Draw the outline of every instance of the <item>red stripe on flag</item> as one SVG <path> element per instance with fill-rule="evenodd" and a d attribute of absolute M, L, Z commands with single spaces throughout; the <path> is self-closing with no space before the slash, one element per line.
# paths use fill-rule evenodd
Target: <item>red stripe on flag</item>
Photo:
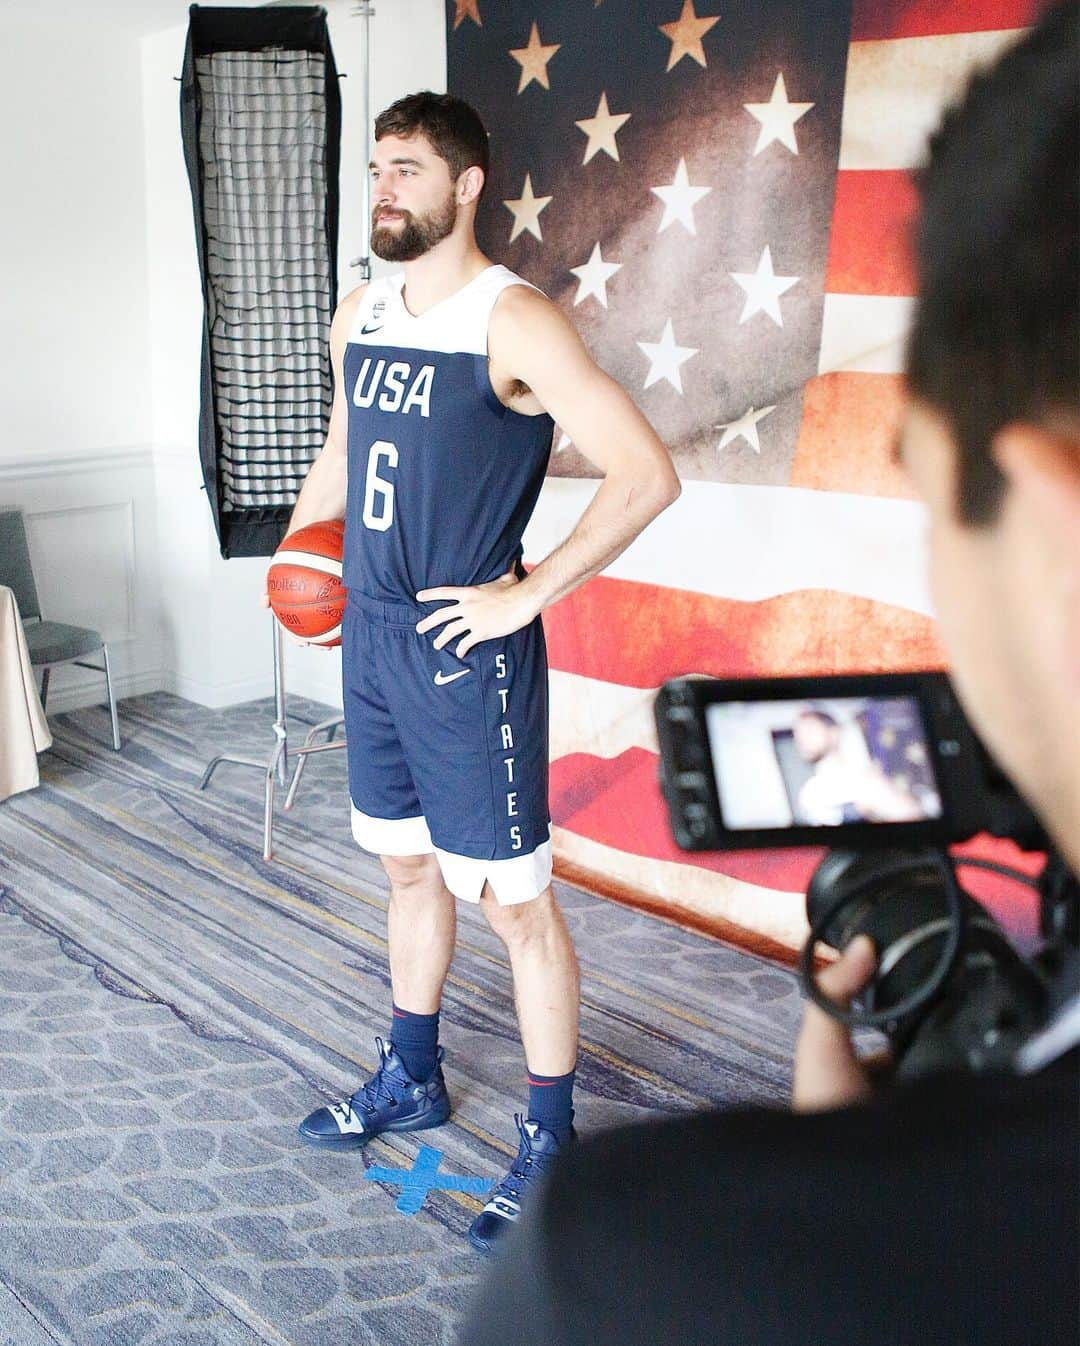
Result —
<path fill-rule="evenodd" d="M 898 671 L 940 667 L 944 661 L 931 618 L 898 607 L 832 591 L 803 590 L 756 602 L 747 602 L 599 576 L 544 614 L 551 668 L 637 688 L 654 688 L 667 678 L 694 672 L 722 676 L 761 676 L 848 671 Z"/>
<path fill-rule="evenodd" d="M 634 748 L 609 761 L 584 754 L 571 754 L 550 764 L 550 799 L 552 823 L 589 839 L 634 855 L 691 865 L 765 887 L 794 892 L 803 892 L 821 852 L 812 850 L 791 850 L 685 853 L 672 840 L 666 809 L 657 784 L 658 757 L 644 749 Z"/>
<path fill-rule="evenodd" d="M 851 35 L 851 41 L 903 38 L 1013 29 L 1029 26 L 1046 7 L 1046 0 L 854 0 Z"/>
<path fill-rule="evenodd" d="M 906 473 L 893 460 L 893 446 L 900 424 L 904 402 L 904 383 L 900 375 L 835 372 L 813 378 L 805 385 L 803 414 L 789 481 L 792 486 L 813 489 L 842 491 L 862 495 L 915 499 L 915 491 Z"/>
<path fill-rule="evenodd" d="M 960 885 L 991 911 L 1010 937 L 1026 953 L 1033 953 L 1038 941 L 1040 904 L 1037 892 L 1031 888 L 1023 887 L 1015 880 L 984 870 L 961 866 L 958 870 Z M 1045 865 L 1046 854 L 1022 851 L 1013 842 L 983 834 L 953 849 L 955 855 L 988 860 L 1017 869 L 1034 881 Z"/>
<path fill-rule="evenodd" d="M 910 245 L 910 230 L 919 202 L 914 184 L 908 172 L 880 170 L 845 170 L 838 173 L 825 289 L 830 293 L 890 296 L 908 296 L 916 294 L 914 263 Z"/>
<path fill-rule="evenodd" d="M 804 892 L 823 850 L 816 848 L 685 853 L 676 847 L 671 835 L 667 812 L 657 784 L 658 758 L 643 749 L 633 748 L 611 761 L 575 753 L 551 764 L 551 811 L 554 824 L 600 844 L 639 856 L 697 867 L 761 887 L 790 892 Z M 1014 940 L 1029 950 L 1038 938 L 1038 898 L 1032 889 L 985 871 L 961 868 L 960 883 L 988 907 Z M 1013 843 L 982 835 L 958 848 L 959 853 L 1009 864 L 1032 876 L 1041 869 L 1044 857 L 1019 851 Z"/>

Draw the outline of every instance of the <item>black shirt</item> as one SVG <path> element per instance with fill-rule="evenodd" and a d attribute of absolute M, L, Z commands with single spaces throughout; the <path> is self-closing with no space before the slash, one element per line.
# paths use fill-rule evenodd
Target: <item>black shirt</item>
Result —
<path fill-rule="evenodd" d="M 1033 1077 L 941 1078 L 897 1090 L 883 1103 L 809 1116 L 763 1109 L 708 1113 L 613 1131 L 578 1146 L 563 1159 L 489 1271 L 460 1335 L 462 1346 L 832 1346 L 1013 1346 L 1077 1346 L 1080 1336 L 1078 1294 L 1078 1183 L 1080 1075 L 1076 1051 Z"/>

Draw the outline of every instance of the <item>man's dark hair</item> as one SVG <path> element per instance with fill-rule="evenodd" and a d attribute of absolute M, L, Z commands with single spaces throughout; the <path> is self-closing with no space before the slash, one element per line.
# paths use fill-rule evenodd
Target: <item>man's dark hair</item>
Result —
<path fill-rule="evenodd" d="M 452 96 L 423 91 L 405 97 L 395 102 L 377 117 L 375 123 L 375 141 L 389 135 L 409 137 L 419 133 L 425 137 L 435 152 L 446 161 L 453 181 L 468 167 L 479 166 L 487 177 L 489 165 L 489 148 L 488 135 L 478 114 L 469 104 Z"/>
<path fill-rule="evenodd" d="M 996 518 L 1005 483 L 989 452 L 995 432 L 1014 420 L 1044 421 L 1056 412 L 1076 413 L 1080 386 L 1080 328 L 1078 322 L 1080 200 L 1078 196 L 1080 104 L 1080 6 L 1071 1 L 1057 5 L 989 72 L 975 77 L 961 105 L 949 112 L 931 143 L 929 164 L 919 173 L 922 207 L 916 243 L 920 296 L 907 356 L 910 390 L 945 416 L 959 448 L 957 518 L 970 525 L 988 524 Z"/>
<path fill-rule="evenodd" d="M 801 709 L 796 719 L 814 718 L 829 728 L 839 729 L 839 722 L 829 711 L 814 705 Z"/>

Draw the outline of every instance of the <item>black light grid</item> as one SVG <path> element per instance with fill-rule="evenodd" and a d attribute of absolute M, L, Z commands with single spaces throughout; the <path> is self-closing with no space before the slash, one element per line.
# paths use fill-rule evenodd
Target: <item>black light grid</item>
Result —
<path fill-rule="evenodd" d="M 270 556 L 280 541 L 303 479 L 325 440 L 333 400 L 328 331 L 336 302 L 340 97 L 324 7 L 214 8 L 191 5 L 181 91 L 181 127 L 194 210 L 204 301 L 199 455 L 223 556 Z"/>

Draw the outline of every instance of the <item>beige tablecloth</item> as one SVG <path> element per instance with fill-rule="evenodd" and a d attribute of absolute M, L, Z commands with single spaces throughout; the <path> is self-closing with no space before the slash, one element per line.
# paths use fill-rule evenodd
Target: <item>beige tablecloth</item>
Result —
<path fill-rule="evenodd" d="M 39 784 L 37 753 L 51 746 L 52 741 L 40 700 L 14 595 L 10 588 L 0 585 L 0 800 Z"/>

